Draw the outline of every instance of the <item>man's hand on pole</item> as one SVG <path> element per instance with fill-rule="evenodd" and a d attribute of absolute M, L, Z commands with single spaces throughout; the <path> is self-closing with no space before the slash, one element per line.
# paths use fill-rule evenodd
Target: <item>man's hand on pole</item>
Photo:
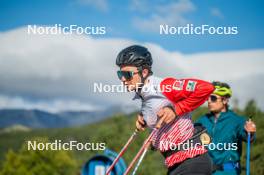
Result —
<path fill-rule="evenodd" d="M 146 122 L 143 117 L 142 114 L 138 114 L 137 117 L 136 125 L 136 129 L 139 131 L 144 131 L 146 126 Z"/>
<path fill-rule="evenodd" d="M 247 121 L 246 122 L 244 126 L 245 129 L 247 133 L 251 133 L 252 134 L 256 132 L 256 126 L 254 122 L 250 119 Z"/>
<path fill-rule="evenodd" d="M 162 121 L 167 124 L 173 121 L 176 117 L 176 115 L 172 107 L 165 107 L 161 109 L 160 109 L 157 115 L 159 115 L 157 116 L 161 118 L 159 119 L 163 119 Z"/>

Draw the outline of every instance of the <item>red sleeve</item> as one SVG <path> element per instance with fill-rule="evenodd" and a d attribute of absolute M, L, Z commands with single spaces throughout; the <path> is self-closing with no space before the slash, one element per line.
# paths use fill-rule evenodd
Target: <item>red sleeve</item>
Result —
<path fill-rule="evenodd" d="M 201 105 L 207 100 L 209 96 L 214 90 L 214 86 L 210 83 L 202 80 L 194 79 L 184 79 L 166 78 L 160 84 L 162 92 L 174 105 L 176 114 L 179 116 L 185 113 L 190 112 L 197 108 Z"/>

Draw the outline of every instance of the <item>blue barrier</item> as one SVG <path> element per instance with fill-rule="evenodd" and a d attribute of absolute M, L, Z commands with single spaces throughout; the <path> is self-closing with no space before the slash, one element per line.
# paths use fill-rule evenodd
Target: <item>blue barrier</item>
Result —
<path fill-rule="evenodd" d="M 105 175 L 107 170 L 110 166 L 118 154 L 108 149 L 106 149 L 102 155 L 97 155 L 93 157 L 85 163 L 82 169 L 81 175 Z M 119 160 L 112 171 L 111 171 L 110 175 L 123 175 L 126 169 L 127 168 L 124 160 L 122 159 L 124 158 L 120 158 Z"/>

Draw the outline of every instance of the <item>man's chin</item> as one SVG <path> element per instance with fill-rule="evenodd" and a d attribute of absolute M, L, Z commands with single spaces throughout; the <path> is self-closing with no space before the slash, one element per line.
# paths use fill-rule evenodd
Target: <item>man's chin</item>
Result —
<path fill-rule="evenodd" d="M 127 86 L 126 87 L 129 92 L 135 91 L 135 88 L 134 88 Z"/>
<path fill-rule="evenodd" d="M 210 112 L 215 112 L 215 110 L 213 108 L 209 107 L 208 108 Z"/>
<path fill-rule="evenodd" d="M 221 111 L 212 109 L 211 111 L 210 109 L 210 112 L 215 113 L 219 113 Z"/>

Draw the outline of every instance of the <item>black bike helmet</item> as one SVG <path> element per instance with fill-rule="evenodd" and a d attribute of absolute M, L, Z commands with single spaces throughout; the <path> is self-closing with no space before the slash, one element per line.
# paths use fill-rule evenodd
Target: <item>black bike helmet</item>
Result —
<path fill-rule="evenodd" d="M 151 54 L 148 50 L 148 49 L 142 46 L 137 45 L 133 45 L 131 46 L 126 48 L 121 51 L 118 55 L 116 59 L 116 65 L 120 67 L 121 66 L 130 65 L 138 67 L 146 67 L 151 68 L 152 64 L 153 63 Z"/>

